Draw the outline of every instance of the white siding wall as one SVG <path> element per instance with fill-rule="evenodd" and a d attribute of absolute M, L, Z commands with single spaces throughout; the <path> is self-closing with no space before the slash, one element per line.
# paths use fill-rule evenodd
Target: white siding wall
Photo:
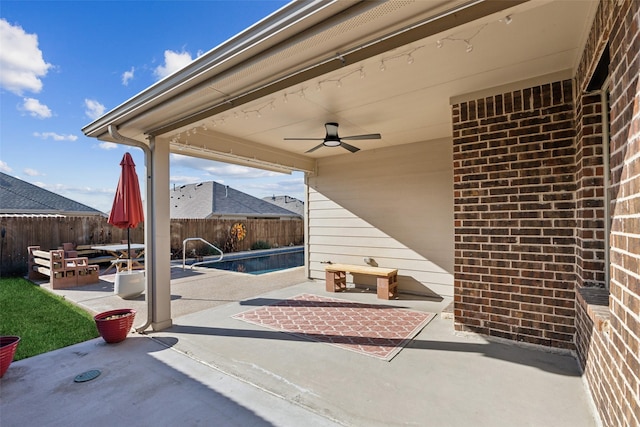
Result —
<path fill-rule="evenodd" d="M 380 267 L 399 268 L 399 290 L 429 295 L 435 294 L 445 297 L 453 297 L 454 234 L 453 213 L 453 180 L 452 141 L 447 139 L 329 157 L 318 160 L 318 173 L 308 178 L 308 237 L 309 273 L 311 278 L 324 280 L 324 261 L 364 265 L 364 257 L 372 257 Z M 358 286 L 376 283 L 365 277 L 358 277 Z"/>

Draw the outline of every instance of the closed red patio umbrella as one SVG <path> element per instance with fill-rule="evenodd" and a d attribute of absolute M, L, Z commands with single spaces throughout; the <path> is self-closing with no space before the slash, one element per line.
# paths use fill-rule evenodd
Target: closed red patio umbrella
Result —
<path fill-rule="evenodd" d="M 107 222 L 119 228 L 127 228 L 128 253 L 129 259 L 129 270 L 131 266 L 130 229 L 136 227 L 140 222 L 144 221 L 144 214 L 138 178 L 135 168 L 135 164 L 130 154 L 126 152 L 120 164 L 122 168 L 112 208 Z"/>

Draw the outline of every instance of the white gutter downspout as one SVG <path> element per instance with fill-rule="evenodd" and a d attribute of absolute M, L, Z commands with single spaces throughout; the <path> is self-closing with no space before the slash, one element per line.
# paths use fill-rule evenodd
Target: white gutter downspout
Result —
<path fill-rule="evenodd" d="M 107 126 L 109 134 L 118 142 L 123 144 L 141 148 L 145 155 L 146 191 L 146 206 L 147 204 L 145 223 L 145 257 L 149 260 L 154 259 L 154 255 L 155 249 L 152 243 L 155 227 L 155 222 L 152 215 L 150 215 L 153 204 L 152 179 L 153 181 L 152 160 L 152 150 L 147 144 L 124 136 L 119 134 L 115 125 L 111 124 Z M 149 263 L 145 262 L 145 271 L 147 286 L 146 290 L 147 310 L 147 317 L 146 322 L 142 325 L 134 328 L 136 332 L 143 333 L 152 323 L 153 315 L 155 304 L 153 304 L 156 292 L 156 282 L 153 269 L 148 268 Z"/>

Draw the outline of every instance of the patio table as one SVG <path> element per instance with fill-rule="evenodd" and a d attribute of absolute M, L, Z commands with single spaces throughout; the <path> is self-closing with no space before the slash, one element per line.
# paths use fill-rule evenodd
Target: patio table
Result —
<path fill-rule="evenodd" d="M 112 263 L 112 264 L 103 274 L 110 270 L 112 267 L 116 267 L 116 271 L 121 271 L 120 268 L 121 264 L 129 264 L 124 261 L 129 261 L 129 247 L 131 250 L 133 255 L 131 259 L 131 268 L 133 269 L 137 268 L 140 269 L 145 267 L 141 263 L 142 260 L 143 262 L 145 245 L 144 244 L 134 243 L 128 244 L 115 244 L 91 246 L 91 249 L 105 251 L 107 252 L 116 258 Z"/>

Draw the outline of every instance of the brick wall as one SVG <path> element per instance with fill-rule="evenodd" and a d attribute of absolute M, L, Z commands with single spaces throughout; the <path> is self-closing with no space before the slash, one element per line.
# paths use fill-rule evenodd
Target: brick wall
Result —
<path fill-rule="evenodd" d="M 640 71 L 640 19 L 639 2 L 632 0 L 615 2 L 601 2 L 576 77 L 576 87 L 581 94 L 585 92 L 599 58 L 607 43 L 610 51 L 609 77 L 611 81 L 610 90 L 610 167 L 611 171 L 610 204 L 611 241 L 609 290 L 586 287 L 591 279 L 586 273 L 577 297 L 576 343 L 578 358 L 604 426 L 623 426 L 640 425 L 640 83 L 638 78 Z M 586 93 L 580 99 L 578 110 L 588 111 L 597 102 Z M 585 135 L 592 131 L 597 134 L 599 130 L 583 120 Z"/>
<path fill-rule="evenodd" d="M 575 122 L 571 80 L 566 80 L 453 105 L 455 244 L 454 285 L 455 289 L 454 311 L 457 330 L 470 330 L 489 335 L 561 348 L 573 348 L 575 309 L 576 240 L 575 195 Z"/>
<path fill-rule="evenodd" d="M 601 1 L 574 80 L 558 82 L 453 105 L 454 146 L 455 231 L 454 308 L 456 328 L 538 344 L 574 349 L 604 426 L 640 426 L 640 9 L 640 2 L 635 0 Z M 601 96 L 588 86 L 607 45 L 610 53 L 609 75 L 610 81 L 610 176 L 604 168 L 602 146 L 604 131 L 601 120 Z M 605 284 L 605 225 L 610 224 L 610 281 Z M 604 177 L 609 176 L 610 217 L 605 216 Z M 572 98 L 572 82 L 576 97 Z"/>
<path fill-rule="evenodd" d="M 602 101 L 600 93 L 593 93 L 584 95 L 577 103 L 576 114 L 577 135 L 576 140 L 576 278 L 578 286 L 588 286 L 605 287 L 605 194 L 603 144 Z"/>

